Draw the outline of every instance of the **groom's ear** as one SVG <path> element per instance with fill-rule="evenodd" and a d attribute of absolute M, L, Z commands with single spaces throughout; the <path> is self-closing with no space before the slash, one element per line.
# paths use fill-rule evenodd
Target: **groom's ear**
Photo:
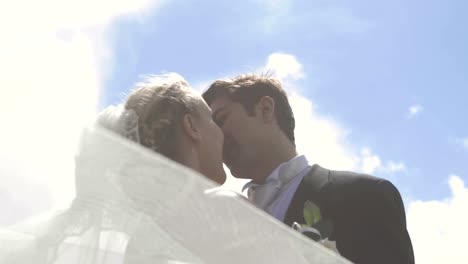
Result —
<path fill-rule="evenodd" d="M 260 117 L 263 122 L 266 123 L 270 123 L 275 122 L 275 114 L 274 116 L 275 108 L 275 101 L 269 96 L 263 96 L 256 105 L 255 108 L 256 116 Z"/>
<path fill-rule="evenodd" d="M 197 121 L 193 116 L 189 114 L 185 114 L 183 117 L 182 122 L 182 130 L 185 135 L 189 138 L 194 141 L 200 141 L 201 139 L 201 132 Z"/>

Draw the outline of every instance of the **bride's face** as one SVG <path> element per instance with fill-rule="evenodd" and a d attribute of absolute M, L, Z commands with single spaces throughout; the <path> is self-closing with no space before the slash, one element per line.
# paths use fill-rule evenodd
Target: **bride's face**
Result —
<path fill-rule="evenodd" d="M 224 136 L 221 130 L 212 118 L 212 112 L 208 105 L 200 98 L 203 103 L 203 108 L 200 112 L 200 127 L 202 136 L 199 155 L 200 161 L 200 172 L 212 180 L 222 185 L 226 179 L 226 175 L 223 167 L 222 152 Z"/>

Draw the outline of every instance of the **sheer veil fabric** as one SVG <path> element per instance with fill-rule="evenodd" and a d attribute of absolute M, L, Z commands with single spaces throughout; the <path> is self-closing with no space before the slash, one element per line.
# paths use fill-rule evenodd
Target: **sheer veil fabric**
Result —
<path fill-rule="evenodd" d="M 76 196 L 68 210 L 41 221 L 37 220 L 0 230 L 0 263 L 15 263 L 19 264 L 34 263 L 102 264 L 109 263 L 234 263 L 349 263 L 348 261 L 288 228 L 252 205 L 240 196 L 229 192 L 216 191 L 215 184 L 197 173 L 174 162 L 130 140 L 97 125 L 93 125 L 85 129 L 82 134 L 79 153 L 76 159 Z"/>

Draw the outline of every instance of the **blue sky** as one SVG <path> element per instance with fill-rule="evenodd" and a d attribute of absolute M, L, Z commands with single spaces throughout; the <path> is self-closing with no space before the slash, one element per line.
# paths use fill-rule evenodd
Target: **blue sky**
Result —
<path fill-rule="evenodd" d="M 468 152 L 461 142 L 467 136 L 468 123 L 463 121 L 463 113 L 468 113 L 468 105 L 464 101 L 468 94 L 468 36 L 466 26 L 468 22 L 464 15 L 468 4 L 463 1 L 391 1 L 385 3 L 370 1 L 246 1 L 235 3 L 228 1 L 181 1 L 165 5 L 155 12 L 137 20 L 120 19 L 111 30 L 114 52 L 114 68 L 106 82 L 104 95 L 101 99 L 101 106 L 119 102 L 141 74 L 175 71 L 182 74 L 192 85 L 244 72 L 251 72 L 264 64 L 270 54 L 278 52 L 294 55 L 303 68 L 305 77 L 298 81 L 302 95 L 314 102 L 319 114 L 331 117 L 349 131 L 347 142 L 357 149 L 366 145 L 383 160 L 394 160 L 405 164 L 406 170 L 390 175 L 378 175 L 391 179 L 409 197 L 416 199 L 441 199 L 451 195 L 447 181 L 448 175 L 455 174 L 466 180 L 468 169 L 466 163 Z M 422 110 L 410 118 L 409 107 L 418 105 Z"/>
<path fill-rule="evenodd" d="M 362 1 L 328 0 L 295 1 L 290 0 L 206 1 L 135 0 L 131 1 L 87 0 L 60 2 L 54 0 L 34 1 L 0 1 L 0 86 L 4 95 L 0 99 L 0 118 L 2 122 L 0 142 L 0 206 L 6 214 L 0 214 L 0 225 L 12 224 L 54 207 L 66 206 L 74 196 L 73 164 L 77 138 L 83 125 L 109 104 L 119 104 L 141 75 L 171 71 L 181 73 L 197 90 L 203 90 L 213 80 L 248 72 L 274 71 L 289 94 L 297 122 L 296 135 L 299 151 L 307 155 L 311 161 L 332 169 L 344 169 L 365 172 L 391 180 L 400 190 L 406 206 L 408 227 L 412 238 L 418 263 L 461 263 L 468 255 L 463 245 L 468 234 L 468 187 L 468 122 L 464 121 L 468 108 L 465 101 L 468 96 L 468 36 L 467 2 L 462 0 L 432 1 Z M 230 179 L 224 187 L 239 190 L 243 183 Z"/>

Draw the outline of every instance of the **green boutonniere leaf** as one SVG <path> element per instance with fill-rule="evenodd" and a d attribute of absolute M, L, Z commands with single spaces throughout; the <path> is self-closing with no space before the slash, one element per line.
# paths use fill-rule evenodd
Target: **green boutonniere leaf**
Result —
<path fill-rule="evenodd" d="M 304 205 L 303 213 L 307 226 L 311 227 L 320 221 L 322 217 L 321 215 L 320 208 L 314 203 L 308 200 L 307 200 L 305 204 Z"/>

